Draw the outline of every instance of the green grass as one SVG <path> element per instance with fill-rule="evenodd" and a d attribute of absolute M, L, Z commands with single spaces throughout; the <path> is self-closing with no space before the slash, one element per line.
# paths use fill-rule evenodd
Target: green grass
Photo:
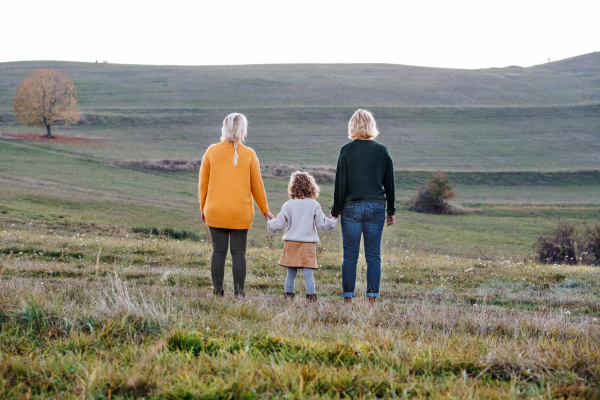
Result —
<path fill-rule="evenodd" d="M 12 94 L 25 76 L 39 68 L 59 69 L 75 80 L 81 105 L 86 109 L 102 109 L 135 108 L 142 110 L 175 108 L 204 109 L 239 107 L 265 107 L 270 108 L 308 106 L 438 106 L 559 106 L 581 104 L 598 104 L 600 98 L 595 88 L 599 56 L 597 52 L 582 56 L 530 68 L 497 68 L 474 70 L 459 70 L 378 64 L 332 65 L 264 65 L 238 66 L 144 66 L 42 61 L 1 63 L 0 109 L 11 109 Z"/>
<path fill-rule="evenodd" d="M 0 396 L 124 398 L 361 398 L 407 396 L 418 398 L 476 397 L 481 398 L 516 398 L 577 396 L 591 398 L 599 395 L 600 372 L 598 368 L 599 269 L 585 266 L 550 266 L 504 258 L 489 263 L 463 257 L 450 257 L 401 248 L 385 250 L 383 258 L 381 298 L 375 310 L 368 307 L 362 295 L 365 286 L 363 260 L 359 263 L 358 298 L 352 307 L 343 307 L 340 295 L 340 252 L 327 243 L 319 261 L 324 268 L 316 273 L 318 304 L 304 302 L 301 278 L 297 283 L 298 300 L 289 303 L 281 294 L 286 271 L 275 264 L 280 250 L 249 247 L 246 299 L 230 298 L 230 275 L 226 275 L 226 298 L 211 296 L 209 263 L 211 249 L 207 243 L 171 239 L 102 226 L 77 232 L 70 227 L 5 227 L 0 236 Z"/>
<path fill-rule="evenodd" d="M 53 226 L 102 224 L 132 228 L 166 230 L 184 232 L 199 238 L 206 237 L 200 221 L 197 198 L 197 176 L 194 172 L 176 173 L 132 170 L 98 157 L 61 151 L 52 145 L 4 141 L 0 147 L 0 181 L 3 187 L 0 221 L 20 224 L 33 223 Z M 393 228 L 385 230 L 384 240 L 389 247 L 402 243 L 411 247 L 452 254 L 494 257 L 499 254 L 523 258 L 532 255 L 532 244 L 540 233 L 551 230 L 561 218 L 578 223 L 600 219 L 600 209 L 595 201 L 600 194 L 600 180 L 596 171 L 573 173 L 448 173 L 459 195 L 456 201 L 465 204 L 470 211 L 462 216 L 436 216 L 407 212 L 407 202 L 427 176 L 425 172 L 397 171 L 398 221 Z M 266 178 L 265 183 L 271 209 L 276 213 L 287 199 L 285 178 Z M 250 237 L 252 243 L 264 245 L 267 235 L 262 215 L 257 211 Z M 333 200 L 333 184 L 322 182 L 319 200 L 326 213 Z M 324 235 L 325 239 L 340 243 L 340 233 L 336 231 Z M 279 234 L 275 242 L 280 245 Z"/>
<path fill-rule="evenodd" d="M 597 105 L 566 107 L 476 108 L 369 107 L 376 117 L 381 134 L 379 139 L 388 146 L 394 158 L 395 168 L 402 170 L 493 171 L 573 171 L 598 169 L 600 149 L 600 113 Z M 173 109 L 156 111 L 131 109 L 118 110 L 118 118 L 67 127 L 55 127 L 55 134 L 95 138 L 104 140 L 98 147 L 55 146 L 61 149 L 121 162 L 152 159 L 200 159 L 208 146 L 218 140 L 222 119 L 233 109 Z M 346 142 L 347 122 L 355 107 L 324 107 L 258 108 L 236 107 L 235 110 L 246 113 L 250 123 L 247 144 L 256 150 L 263 164 L 336 165 L 338 148 Z M 0 126 L 0 133 L 23 129 L 10 122 Z M 94 110 L 83 112 L 94 115 Z"/>

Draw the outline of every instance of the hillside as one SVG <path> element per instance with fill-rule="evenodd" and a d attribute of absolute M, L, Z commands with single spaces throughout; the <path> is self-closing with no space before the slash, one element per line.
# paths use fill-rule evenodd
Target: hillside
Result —
<path fill-rule="evenodd" d="M 0 133 L 37 131 L 15 124 L 10 103 L 20 81 L 31 71 L 45 67 L 59 69 L 75 80 L 83 116 L 80 124 L 67 128 L 57 127 L 56 133 L 102 139 L 107 145 L 99 148 L 81 148 L 76 151 L 122 162 L 156 159 L 199 159 L 204 148 L 217 139 L 223 117 L 231 111 L 245 112 L 250 122 L 248 144 L 258 150 L 263 162 L 270 164 L 284 163 L 331 166 L 335 164 L 337 149 L 347 140 L 345 134 L 348 119 L 357 106 L 373 110 L 382 133 L 380 139 L 390 147 L 398 169 L 413 170 L 502 171 L 595 170 L 600 163 L 600 52 L 529 68 L 510 67 L 501 69 L 457 70 L 388 65 L 270 65 L 203 67 L 147 66 L 54 62 L 21 62 L 0 64 Z"/>
<path fill-rule="evenodd" d="M 208 66 L 150 66 L 60 62 L 17 62 L 0 64 L 0 111 L 10 109 L 12 97 L 20 81 L 29 73 L 40 68 L 53 68 L 66 72 L 77 84 L 81 106 L 86 110 L 101 109 L 179 108 L 300 107 L 340 107 L 377 106 L 381 107 L 450 106 L 466 107 L 479 106 L 540 106 L 600 103 L 599 77 L 600 71 L 600 53 L 592 53 L 570 59 L 529 68 L 514 67 L 471 70 L 444 69 L 380 64 Z"/>

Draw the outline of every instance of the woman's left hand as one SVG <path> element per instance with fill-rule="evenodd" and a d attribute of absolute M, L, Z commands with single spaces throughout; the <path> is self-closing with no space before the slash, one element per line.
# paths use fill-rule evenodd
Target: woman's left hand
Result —
<path fill-rule="evenodd" d="M 201 220 L 204 222 L 206 222 L 204 213 L 202 211 L 201 213 Z"/>

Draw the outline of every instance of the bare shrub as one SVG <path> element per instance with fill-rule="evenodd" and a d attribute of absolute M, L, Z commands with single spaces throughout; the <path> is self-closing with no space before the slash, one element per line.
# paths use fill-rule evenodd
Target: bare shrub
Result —
<path fill-rule="evenodd" d="M 577 260 L 575 230 L 575 225 L 564 221 L 559 221 L 555 232 L 550 234 L 543 234 L 539 236 L 536 245 L 536 252 L 538 260 L 545 263 L 559 263 L 572 265 L 577 264 Z"/>
<path fill-rule="evenodd" d="M 410 201 L 409 209 L 413 211 L 436 214 L 443 214 L 452 215 L 461 213 L 464 211 L 461 207 L 450 205 L 447 201 L 457 196 L 452 186 L 451 186 L 445 173 L 438 171 L 431 174 L 426 183 L 418 188 L 415 196 Z"/>
<path fill-rule="evenodd" d="M 596 221 L 593 226 L 587 226 L 582 239 L 581 243 L 582 255 L 584 262 L 590 263 L 596 265 L 600 265 L 600 221 Z"/>

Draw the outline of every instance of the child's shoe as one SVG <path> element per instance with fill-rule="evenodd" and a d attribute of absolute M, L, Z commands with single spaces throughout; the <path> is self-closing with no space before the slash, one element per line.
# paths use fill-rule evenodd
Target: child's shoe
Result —
<path fill-rule="evenodd" d="M 317 300 L 317 295 L 315 294 L 306 294 L 306 298 L 308 302 L 316 302 Z"/>
<path fill-rule="evenodd" d="M 286 291 L 285 296 L 285 298 L 289 300 L 294 300 L 295 296 L 295 293 L 287 293 Z"/>

